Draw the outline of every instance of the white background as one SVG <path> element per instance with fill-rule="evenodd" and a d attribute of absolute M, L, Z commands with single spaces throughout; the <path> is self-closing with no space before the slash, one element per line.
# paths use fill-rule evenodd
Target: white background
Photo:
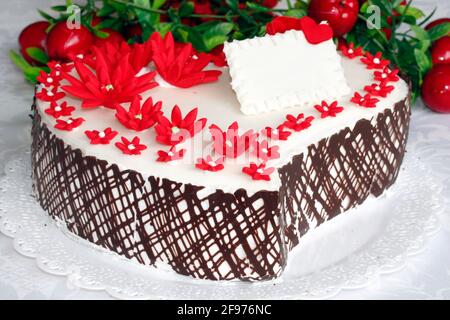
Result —
<path fill-rule="evenodd" d="M 21 73 L 9 62 L 8 53 L 10 48 L 17 49 L 17 38 L 21 29 L 31 22 L 40 19 L 35 8 L 48 9 L 51 5 L 62 4 L 63 0 L 22 0 L 8 1 L 2 0 L 0 15 L 0 174 L 3 174 L 4 165 L 14 154 L 17 150 L 30 143 L 30 120 L 28 115 L 32 101 L 33 87 L 23 81 Z M 450 223 L 447 223 L 431 240 L 423 253 L 409 259 L 405 268 L 389 275 L 380 276 L 368 287 L 352 290 L 346 290 L 334 297 L 338 299 L 450 299 Z M 50 275 L 43 272 L 36 266 L 35 260 L 26 258 L 20 255 L 13 249 L 12 240 L 0 234 L 0 299 L 111 299 L 106 293 L 82 290 L 66 284 L 66 278 Z M 445 184 L 445 191 L 448 199 L 450 199 L 450 115 L 437 114 L 425 109 L 420 102 L 414 106 L 408 150 L 419 154 L 422 160 L 433 169 L 435 176 Z M 446 0 L 414 0 L 415 4 L 427 12 L 431 12 L 435 6 L 439 6 L 434 18 L 450 17 L 450 2 Z"/>

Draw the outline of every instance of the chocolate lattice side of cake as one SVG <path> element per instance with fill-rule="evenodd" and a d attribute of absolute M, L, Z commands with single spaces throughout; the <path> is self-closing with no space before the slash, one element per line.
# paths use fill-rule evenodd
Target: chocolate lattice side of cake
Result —
<path fill-rule="evenodd" d="M 79 149 L 73 149 L 50 132 L 34 107 L 32 138 L 32 168 L 35 194 L 42 207 L 55 219 L 64 222 L 69 231 L 82 238 L 145 265 L 152 265 L 161 261 L 167 263 L 178 273 L 204 279 L 222 280 L 241 279 L 264 280 L 279 276 L 286 265 L 288 251 L 298 243 L 299 237 L 308 231 L 313 217 L 319 224 L 364 201 L 369 194 L 378 196 L 395 181 L 405 150 L 409 120 L 409 104 L 407 100 L 396 104 L 394 110 L 386 110 L 373 121 L 360 120 L 352 130 L 348 128 L 309 147 L 307 153 L 295 156 L 292 162 L 278 170 L 283 184 L 279 192 L 261 191 L 249 196 L 244 188 L 228 194 L 220 190 L 209 193 L 202 187 L 185 184 L 156 177 L 143 178 L 141 174 L 132 170 L 121 171 L 117 166 L 91 156 L 84 156 Z"/>
<path fill-rule="evenodd" d="M 410 121 L 410 103 L 409 98 L 397 103 L 392 110 L 388 109 L 371 121 L 363 119 L 357 122 L 353 129 L 347 128 L 332 136 L 308 147 L 307 152 L 293 157 L 292 162 L 279 170 L 282 186 L 280 193 L 285 210 L 284 214 L 287 218 L 285 237 L 289 250 L 299 243 L 299 238 L 307 232 L 311 227 L 315 227 L 345 211 L 363 203 L 366 198 L 371 195 L 378 197 L 395 182 L 405 153 Z"/>

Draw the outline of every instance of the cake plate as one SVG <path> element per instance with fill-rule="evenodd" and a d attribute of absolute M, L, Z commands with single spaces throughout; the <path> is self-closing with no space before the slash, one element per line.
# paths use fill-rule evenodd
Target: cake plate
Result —
<path fill-rule="evenodd" d="M 288 299 L 297 298 L 306 299 L 329 298 L 343 290 L 364 287 L 380 275 L 397 271 L 405 265 L 408 257 L 424 250 L 428 238 L 439 229 L 441 220 L 445 220 L 445 200 L 442 194 L 443 187 L 417 158 L 408 153 L 397 181 L 381 198 L 370 198 L 362 205 L 345 213 L 322 225 L 302 238 L 301 242 L 292 252 L 283 276 L 276 280 L 257 283 L 239 282 L 220 282 L 197 280 L 176 274 L 165 265 L 158 264 L 157 268 L 145 267 L 92 244 L 69 233 L 62 224 L 49 218 L 32 196 L 29 151 L 23 149 L 6 167 L 6 175 L 0 179 L 0 231 L 14 240 L 14 248 L 22 255 L 36 259 L 38 266 L 44 271 L 55 275 L 67 277 L 68 284 L 89 290 L 104 290 L 112 296 L 121 299 Z"/>

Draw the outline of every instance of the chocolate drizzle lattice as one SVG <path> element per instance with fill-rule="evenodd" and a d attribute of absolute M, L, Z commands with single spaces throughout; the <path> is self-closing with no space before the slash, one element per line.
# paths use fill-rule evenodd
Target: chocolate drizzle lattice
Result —
<path fill-rule="evenodd" d="M 404 155 L 409 123 L 409 100 L 396 103 L 394 110 L 386 110 L 371 121 L 361 119 L 352 130 L 348 128 L 309 147 L 307 152 L 293 157 L 291 163 L 279 169 L 282 185 L 278 192 L 260 191 L 250 196 L 243 188 L 231 193 L 176 182 L 152 176 L 145 180 L 140 173 L 130 170 L 122 171 L 115 165 L 93 157 L 83 155 L 79 149 L 74 149 L 52 134 L 40 118 L 35 106 L 32 134 L 32 168 L 35 194 L 42 207 L 54 218 L 65 223 L 69 231 L 82 238 L 147 266 L 164 261 L 178 273 L 204 279 L 223 280 L 239 279 L 258 280 L 269 279 L 279 276 L 286 264 L 288 252 L 310 228 L 332 218 L 340 213 L 361 203 L 371 194 L 378 196 L 395 181 Z"/>

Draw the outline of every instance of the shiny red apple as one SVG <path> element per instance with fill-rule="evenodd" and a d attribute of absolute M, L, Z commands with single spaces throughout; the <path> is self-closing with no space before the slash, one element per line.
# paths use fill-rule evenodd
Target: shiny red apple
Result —
<path fill-rule="evenodd" d="M 333 30 L 334 37 L 338 37 L 344 35 L 352 29 L 356 22 L 358 16 L 359 8 L 358 0 L 311 0 L 308 9 L 308 15 L 318 23 L 324 21 L 328 22 Z"/>
<path fill-rule="evenodd" d="M 87 28 L 81 25 L 79 28 L 73 29 L 69 29 L 66 22 L 58 22 L 51 30 L 48 34 L 46 44 L 49 57 L 53 60 L 64 61 L 70 60 L 73 56 L 86 53 L 92 45 L 94 41 L 94 37 Z"/>
<path fill-rule="evenodd" d="M 450 64 L 450 38 L 449 36 L 445 36 L 435 41 L 432 47 L 431 52 L 431 53 L 433 64 Z"/>
<path fill-rule="evenodd" d="M 45 51 L 46 41 L 47 36 L 46 31 L 50 25 L 48 21 L 39 21 L 29 25 L 23 29 L 19 36 L 18 40 L 20 48 L 20 52 L 27 62 L 33 65 L 41 65 L 39 62 L 30 57 L 26 51 L 27 49 L 32 47 L 41 49 L 41 50 Z"/>
<path fill-rule="evenodd" d="M 433 67 L 426 75 L 423 82 L 421 90 L 422 98 L 423 102 L 432 110 L 437 112 L 446 113 L 450 113 L 450 64 L 438 64 Z"/>

